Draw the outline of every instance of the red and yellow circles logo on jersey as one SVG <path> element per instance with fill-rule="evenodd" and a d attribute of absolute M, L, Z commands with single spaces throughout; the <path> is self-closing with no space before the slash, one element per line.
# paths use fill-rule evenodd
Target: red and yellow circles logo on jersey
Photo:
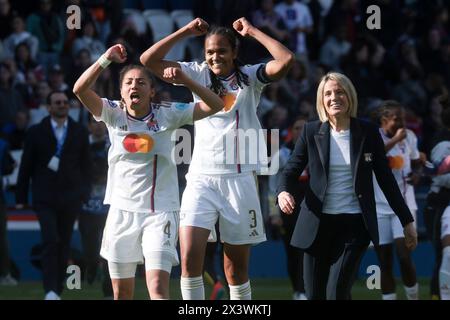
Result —
<path fill-rule="evenodd" d="M 402 156 L 398 155 L 399 156 L 388 156 L 387 158 L 389 163 L 389 167 L 392 169 L 394 169 L 398 170 L 403 168 L 404 164 L 404 160 Z"/>
<path fill-rule="evenodd" d="M 149 135 L 143 134 L 128 134 L 124 139 L 122 143 L 125 149 L 126 150 L 131 153 L 149 153 L 153 148 L 154 144 L 154 140 Z"/>
<path fill-rule="evenodd" d="M 232 94 L 233 93 L 228 93 L 221 97 L 224 103 L 224 107 L 223 110 L 224 112 L 228 112 L 233 109 L 236 99 L 236 95 Z"/>

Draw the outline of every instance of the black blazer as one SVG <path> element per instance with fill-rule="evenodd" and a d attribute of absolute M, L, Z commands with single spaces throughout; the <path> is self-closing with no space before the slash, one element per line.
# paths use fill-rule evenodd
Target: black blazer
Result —
<path fill-rule="evenodd" d="M 291 241 L 291 245 L 304 249 L 309 249 L 316 237 L 322 213 L 322 209 L 328 181 L 330 142 L 330 122 L 313 121 L 306 124 L 300 137 L 297 142 L 293 153 L 282 173 L 277 193 L 284 191 L 288 192 L 296 188 L 296 181 L 307 164 L 310 176 L 309 185 L 306 191 L 304 200 L 301 204 L 300 212 Z M 350 141 L 351 165 L 353 176 L 353 186 L 361 208 L 364 222 L 374 244 L 378 244 L 379 240 L 377 217 L 372 178 L 372 171 L 376 176 L 377 180 L 391 207 L 404 226 L 414 220 L 403 198 L 387 161 L 384 145 L 377 126 L 371 123 L 351 117 L 350 130 Z"/>
<path fill-rule="evenodd" d="M 73 121 L 69 116 L 67 134 L 61 154 L 58 173 L 48 169 L 49 160 L 56 154 L 57 142 L 51 124 L 49 115 L 38 124 L 29 128 L 26 137 L 19 171 L 16 195 L 16 203 L 28 204 L 28 191 L 30 180 L 32 184 L 32 199 L 33 205 L 41 205 L 52 206 L 56 204 L 70 205 L 80 205 L 82 200 L 87 199 L 89 195 L 91 170 L 88 133 L 84 127 Z"/>

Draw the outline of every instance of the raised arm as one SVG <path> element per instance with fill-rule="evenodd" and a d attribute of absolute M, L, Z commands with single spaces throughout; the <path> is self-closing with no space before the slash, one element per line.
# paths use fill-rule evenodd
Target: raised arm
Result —
<path fill-rule="evenodd" d="M 193 121 L 199 120 L 215 113 L 221 110 L 224 106 L 224 102 L 219 96 L 209 89 L 201 85 L 187 76 L 180 68 L 168 67 L 163 72 L 163 80 L 167 82 L 181 84 L 185 86 L 202 100 L 195 105 L 193 116 Z"/>
<path fill-rule="evenodd" d="M 253 38 L 263 45 L 267 49 L 274 59 L 268 62 L 266 66 L 266 74 L 268 78 L 275 81 L 280 79 L 287 74 L 288 71 L 291 67 L 295 59 L 295 55 L 281 43 L 261 31 L 255 27 L 245 18 L 240 18 L 233 23 L 233 28 L 244 37 L 249 36 Z"/>
<path fill-rule="evenodd" d="M 143 65 L 151 70 L 155 75 L 164 80 L 163 78 L 164 70 L 171 67 L 178 68 L 180 67 L 178 63 L 173 61 L 164 60 L 165 57 L 170 50 L 177 42 L 186 37 L 194 35 L 199 36 L 205 34 L 209 27 L 208 23 L 198 17 L 186 25 L 173 33 L 154 44 L 140 56 L 140 60 Z"/>
<path fill-rule="evenodd" d="M 74 94 L 75 94 L 86 108 L 95 116 L 100 117 L 102 112 L 102 103 L 101 98 L 90 88 L 93 86 L 101 72 L 112 62 L 121 63 L 125 62 L 127 54 L 124 46 L 120 44 L 116 44 L 108 49 L 100 58 L 85 71 L 83 73 L 76 82 L 73 89 Z"/>

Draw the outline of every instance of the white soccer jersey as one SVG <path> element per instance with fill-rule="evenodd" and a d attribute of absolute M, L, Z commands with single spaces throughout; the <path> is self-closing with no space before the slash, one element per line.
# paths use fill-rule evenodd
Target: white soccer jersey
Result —
<path fill-rule="evenodd" d="M 401 192 L 410 210 L 417 210 L 417 206 L 414 191 L 414 187 L 406 181 L 408 176 L 411 172 L 411 160 L 419 159 L 420 155 L 417 146 L 417 138 L 411 130 L 407 129 L 406 132 L 407 133 L 406 138 L 395 145 L 387 154 L 388 161 Z M 374 175 L 373 181 L 376 201 L 377 213 L 384 214 L 393 214 L 394 212 L 390 207 L 384 194 L 378 184 Z M 380 127 L 380 133 L 385 143 L 391 139 L 385 135 L 384 131 Z"/>
<path fill-rule="evenodd" d="M 140 120 L 128 115 L 125 108 L 121 108 L 118 101 L 112 101 L 102 97 L 103 107 L 101 117 L 95 120 L 105 122 L 108 129 L 111 145 L 108 154 L 108 161 L 109 167 L 106 193 L 104 203 L 118 209 L 135 212 L 147 212 L 180 210 L 177 171 L 172 155 L 175 143 L 171 138 L 173 131 L 185 124 L 193 124 L 193 112 L 195 104 L 175 103 L 152 104 L 151 112 Z"/>
<path fill-rule="evenodd" d="M 284 22 L 289 30 L 291 31 L 297 28 L 309 28 L 313 27 L 313 20 L 308 6 L 300 2 L 296 2 L 289 4 L 282 2 L 275 6 L 274 10 L 282 17 Z M 304 54 L 307 53 L 306 37 L 304 32 L 298 32 L 296 38 L 295 45 L 295 49 L 296 53 Z"/>
<path fill-rule="evenodd" d="M 189 173 L 198 174 L 223 174 L 247 172 L 261 169 L 259 165 L 267 159 L 267 149 L 258 118 L 256 112 L 262 90 L 271 80 L 264 78 L 264 64 L 241 66 L 242 72 L 248 76 L 249 86 L 242 84 L 242 89 L 238 86 L 235 73 L 221 80 L 225 90 L 224 101 L 225 105 L 224 109 L 213 115 L 195 122 L 195 141 L 193 155 L 189 169 Z M 183 71 L 200 84 L 210 88 L 211 84 L 208 66 L 205 62 L 199 64 L 195 62 L 179 62 Z M 198 96 L 194 95 L 194 102 L 200 101 Z"/>

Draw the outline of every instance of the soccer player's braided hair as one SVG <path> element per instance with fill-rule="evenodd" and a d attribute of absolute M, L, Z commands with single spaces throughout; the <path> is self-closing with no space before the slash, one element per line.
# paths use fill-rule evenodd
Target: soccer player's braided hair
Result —
<path fill-rule="evenodd" d="M 217 26 L 212 26 L 206 35 L 206 39 L 207 38 L 212 35 L 219 35 L 225 37 L 228 41 L 233 51 L 237 51 L 239 47 L 239 41 L 233 30 L 225 27 Z M 237 85 L 242 89 L 244 85 L 249 86 L 249 79 L 248 75 L 242 72 L 240 68 L 243 64 L 237 58 L 233 61 L 236 71 L 236 75 Z M 211 90 L 220 96 L 223 96 L 225 92 L 225 89 L 219 78 L 209 68 L 209 73 L 211 81 Z"/>
<path fill-rule="evenodd" d="M 394 115 L 395 111 L 398 110 L 404 110 L 403 105 L 399 102 L 395 100 L 386 100 L 381 103 L 380 107 L 373 112 L 371 116 L 373 122 L 377 122 L 380 126 L 381 122 L 381 119 L 384 117 L 389 118 Z"/>

